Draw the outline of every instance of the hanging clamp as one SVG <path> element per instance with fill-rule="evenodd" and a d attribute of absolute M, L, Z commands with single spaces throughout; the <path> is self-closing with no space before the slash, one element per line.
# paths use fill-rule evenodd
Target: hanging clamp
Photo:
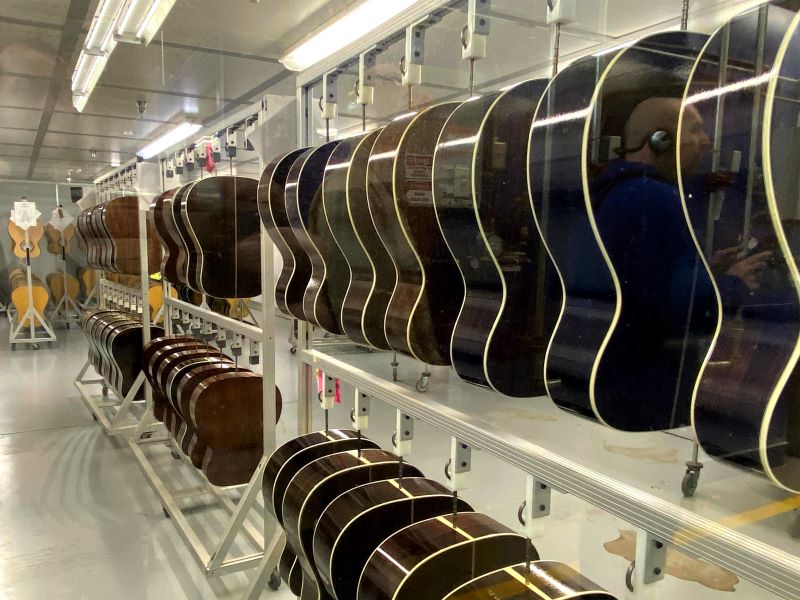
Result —
<path fill-rule="evenodd" d="M 399 456 L 405 456 L 411 452 L 411 442 L 414 436 L 414 421 L 412 417 L 398 410 L 396 414 L 396 427 L 392 437 L 392 442 L 395 454 Z"/>
<path fill-rule="evenodd" d="M 453 491 L 458 491 L 467 487 L 468 481 L 468 476 L 471 470 L 471 449 L 466 443 L 459 441 L 454 436 L 451 440 L 450 458 L 446 463 L 444 471 L 447 478 Z"/>
<path fill-rule="evenodd" d="M 479 60 L 486 57 L 486 50 L 489 31 L 489 20 L 490 0 L 468 0 L 468 10 L 467 23 L 462 30 L 461 38 L 462 48 L 462 60 Z"/>
<path fill-rule="evenodd" d="M 326 73 L 323 77 L 323 91 L 320 106 L 322 113 L 322 119 L 332 120 L 336 118 L 337 114 L 337 80 L 341 70 L 335 69 Z"/>
<path fill-rule="evenodd" d="M 356 102 L 364 106 L 373 104 L 375 87 L 374 82 L 374 73 L 377 55 L 384 49 L 380 46 L 373 46 L 371 49 L 364 52 L 359 55 L 358 70 L 358 77 L 355 84 Z"/>
<path fill-rule="evenodd" d="M 368 426 L 370 407 L 370 399 L 368 395 L 355 388 L 355 403 L 353 411 L 351 414 L 351 420 L 356 431 L 364 431 Z"/>
<path fill-rule="evenodd" d="M 422 81 L 422 66 L 424 62 L 424 56 L 425 34 L 427 28 L 441 20 L 441 16 L 436 14 L 430 14 L 425 17 L 413 23 L 406 28 L 405 40 L 405 51 L 400 63 L 400 69 L 402 77 L 402 85 L 407 86 L 421 85 Z"/>

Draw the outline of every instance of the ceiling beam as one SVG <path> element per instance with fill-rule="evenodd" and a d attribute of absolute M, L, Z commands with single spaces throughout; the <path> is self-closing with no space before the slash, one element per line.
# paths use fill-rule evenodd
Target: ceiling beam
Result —
<path fill-rule="evenodd" d="M 89 14 L 91 0 L 70 0 L 65 23 L 63 28 L 50 83 L 45 100 L 27 174 L 29 178 L 33 176 L 41 145 L 49 128 L 51 118 L 57 102 L 65 86 L 70 80 L 70 62 L 82 39 L 81 33 L 83 24 Z"/>

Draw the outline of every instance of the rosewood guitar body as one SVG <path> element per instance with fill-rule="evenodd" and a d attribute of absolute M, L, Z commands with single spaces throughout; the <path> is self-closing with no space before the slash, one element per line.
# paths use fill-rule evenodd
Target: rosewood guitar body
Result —
<path fill-rule="evenodd" d="M 294 234 L 309 257 L 312 269 L 303 297 L 303 311 L 307 321 L 334 334 L 343 334 L 340 318 L 342 298 L 336 296 L 337 287 L 329 289 L 326 272 L 325 258 L 328 253 L 328 244 L 335 244 L 325 220 L 322 196 L 322 183 L 325 167 L 330 156 L 338 142 L 330 142 L 306 151 L 294 162 L 287 177 L 286 192 L 286 210 Z"/>
<path fill-rule="evenodd" d="M 798 92 L 788 82 L 797 76 L 798 13 L 773 2 L 742 13 L 714 34 L 698 60 L 687 87 L 681 117 L 683 123 L 690 123 L 696 110 L 717 142 L 722 164 L 727 164 L 734 152 L 741 152 L 741 164 L 751 167 L 734 177 L 729 187 L 720 190 L 697 184 L 716 172 L 709 152 L 693 174 L 681 172 L 683 203 L 699 250 L 705 255 L 707 268 L 713 275 L 720 313 L 710 352 L 702 366 L 693 397 L 693 425 L 699 443 L 710 456 L 763 473 L 773 483 L 796 494 L 800 489 L 800 377 L 797 364 L 800 345 L 800 280 L 797 261 L 800 251 L 796 213 L 797 199 L 796 128 Z M 750 285 L 712 265 L 718 251 L 737 247 L 738 257 L 770 253 Z M 720 208 L 711 224 L 704 217 L 711 205 Z M 758 48 L 763 48 L 763 63 L 757 59 Z M 717 86 L 734 91 L 719 95 Z M 745 71 L 738 69 L 739 64 L 749 65 Z M 761 71 L 752 69 L 761 63 Z"/>
<path fill-rule="evenodd" d="M 311 262 L 293 232 L 286 211 L 285 190 L 288 173 L 293 163 L 307 149 L 299 149 L 279 157 L 272 161 L 265 169 L 259 182 L 258 195 L 259 214 L 266 230 L 281 255 L 283 262 L 282 270 L 277 279 L 275 290 L 276 304 L 281 311 L 292 317 L 305 320 L 302 305 L 302 299 L 311 271 Z"/>

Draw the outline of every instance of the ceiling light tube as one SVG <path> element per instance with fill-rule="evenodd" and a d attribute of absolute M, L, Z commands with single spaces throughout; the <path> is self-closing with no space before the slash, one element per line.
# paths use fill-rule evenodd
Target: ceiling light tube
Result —
<path fill-rule="evenodd" d="M 136 33 L 136 37 L 140 39 L 145 45 L 149 45 L 152 39 L 161 28 L 165 19 L 175 4 L 175 0 L 153 0 L 153 1 L 145 17 L 142 21 Z"/>
<path fill-rule="evenodd" d="M 87 48 L 93 48 L 102 22 L 108 12 L 110 5 L 115 4 L 119 5 L 119 0 L 104 0 L 98 12 L 93 20 L 88 34 L 86 39 L 85 46 Z M 113 26 L 109 29 L 113 29 Z"/>
<path fill-rule="evenodd" d="M 140 150 L 138 155 L 146 160 L 158 155 L 158 154 L 183 141 L 195 133 L 201 128 L 201 124 L 189 121 L 185 121 L 175 127 Z"/>
<path fill-rule="evenodd" d="M 120 35 L 124 35 L 128 24 L 135 10 L 139 0 L 129 0 L 128 8 L 120 22 L 117 32 Z"/>
<path fill-rule="evenodd" d="M 394 0 L 390 2 L 383 0 L 366 0 L 358 6 L 285 54 L 279 61 L 289 70 L 302 71 L 326 58 L 367 34 L 418 2 L 420 0 Z"/>

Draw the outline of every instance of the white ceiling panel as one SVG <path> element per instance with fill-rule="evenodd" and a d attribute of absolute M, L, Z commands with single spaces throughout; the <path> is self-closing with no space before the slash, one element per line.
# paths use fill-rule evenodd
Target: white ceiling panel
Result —
<path fill-rule="evenodd" d="M 51 116 L 50 129 L 54 131 L 78 131 L 85 134 L 121 136 L 127 137 L 123 134 L 127 131 L 133 132 L 133 136 L 126 136 L 145 139 L 153 136 L 165 124 L 161 122 L 144 121 L 137 119 L 131 119 L 109 118 L 76 114 L 56 113 Z"/>
<path fill-rule="evenodd" d="M 43 109 L 45 97 L 49 86 L 49 80 L 45 79 L 33 79 L 25 77 L 13 76 L 0 74 L 0 105 Z"/>
<path fill-rule="evenodd" d="M 6 17 L 25 20 L 40 21 L 51 24 L 62 25 L 66 18 L 70 0 L 2 0 L 0 3 L 0 17 Z"/>
<path fill-rule="evenodd" d="M 0 145 L 0 156 L 9 157 L 30 157 L 32 147 L 29 145 L 19 145 L 6 143 Z"/>
<path fill-rule="evenodd" d="M 323 0 L 283 1 L 263 0 L 259 3 L 240 1 L 234 2 L 211 2 L 207 0 L 178 0 L 166 21 L 163 29 L 165 41 L 204 46 L 236 52 L 278 57 L 284 49 L 285 38 L 291 38 L 286 44 L 291 43 L 353 4 L 355 0 Z"/>
<path fill-rule="evenodd" d="M 147 142 L 143 140 L 132 139 L 128 138 L 111 138 L 95 136 L 48 132 L 44 138 L 43 146 L 66 147 L 87 150 L 98 149 L 131 153 L 135 153 L 144 146 Z"/>
<path fill-rule="evenodd" d="M 52 74 L 61 35 L 61 30 L 44 29 L 0 21 L 0 71 L 44 76 L 49 78 Z"/>
<path fill-rule="evenodd" d="M 0 126 L 4 125 L 37 130 L 39 124 L 42 111 L 37 109 L 29 109 L 15 108 L 0 106 Z"/>
<path fill-rule="evenodd" d="M 0 134 L 2 141 L 7 143 L 31 145 L 33 144 L 36 136 L 36 130 L 22 130 L 12 129 L 13 126 L 5 123 L 0 123 Z"/>
<path fill-rule="evenodd" d="M 17 176 L 21 173 L 27 174 L 29 163 L 30 162 L 28 158 L 8 157 L 0 157 L 0 178 L 20 178 Z"/>
<path fill-rule="evenodd" d="M 124 162 L 135 157 L 135 152 L 122 152 L 101 148 L 95 148 L 87 149 L 68 147 L 57 147 L 43 146 L 40 150 L 39 157 L 44 158 L 80 161 L 90 159 L 90 154 L 91 150 L 95 151 L 97 156 L 96 161 L 104 163 L 109 163 L 113 161 Z"/>

